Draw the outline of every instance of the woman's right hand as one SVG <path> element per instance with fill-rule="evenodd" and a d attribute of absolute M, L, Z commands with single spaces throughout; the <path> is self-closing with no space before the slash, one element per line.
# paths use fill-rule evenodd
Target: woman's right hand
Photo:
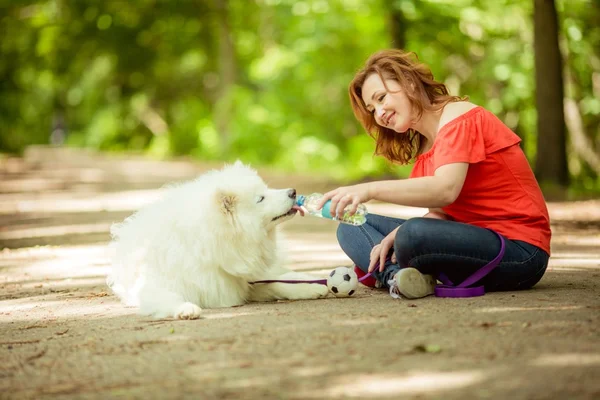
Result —
<path fill-rule="evenodd" d="M 373 247 L 370 256 L 370 263 L 368 269 L 369 273 L 373 271 L 379 262 L 379 271 L 382 272 L 385 266 L 385 261 L 389 252 L 393 247 L 396 234 L 399 228 L 399 227 L 390 232 L 378 245 Z M 396 257 L 395 252 L 392 252 L 391 259 L 392 263 L 396 263 Z"/>
<path fill-rule="evenodd" d="M 354 215 L 359 205 L 360 204 L 371 200 L 371 196 L 369 183 L 363 183 L 345 187 L 340 187 L 324 194 L 317 204 L 317 208 L 321 209 L 329 199 L 330 201 L 331 199 L 330 210 L 331 215 L 341 219 L 344 215 L 344 210 L 348 207 L 348 215 Z"/>

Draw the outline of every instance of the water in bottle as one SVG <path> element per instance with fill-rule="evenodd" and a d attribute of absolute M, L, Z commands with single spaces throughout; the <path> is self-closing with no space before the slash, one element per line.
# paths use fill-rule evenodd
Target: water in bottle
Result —
<path fill-rule="evenodd" d="M 315 216 L 329 219 L 356 226 L 364 224 L 366 220 L 367 210 L 363 204 L 359 204 L 358 208 L 355 214 L 349 216 L 349 210 L 352 206 L 350 205 L 345 208 L 343 218 L 337 218 L 330 213 L 330 208 L 331 200 L 327 201 L 323 207 L 319 210 L 317 205 L 323 196 L 321 193 L 315 193 L 305 196 L 299 195 L 296 201 L 296 205 L 304 208 L 308 214 Z"/>

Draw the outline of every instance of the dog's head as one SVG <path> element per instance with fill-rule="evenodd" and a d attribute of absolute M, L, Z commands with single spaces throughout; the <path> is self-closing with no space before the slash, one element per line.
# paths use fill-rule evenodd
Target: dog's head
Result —
<path fill-rule="evenodd" d="M 246 226 L 250 225 L 270 230 L 282 222 L 291 219 L 299 209 L 296 205 L 296 189 L 270 189 L 260 177 L 255 170 L 238 161 L 234 164 L 227 166 L 218 173 L 219 185 L 214 200 L 217 204 L 219 212 L 230 222 L 239 226 Z"/>

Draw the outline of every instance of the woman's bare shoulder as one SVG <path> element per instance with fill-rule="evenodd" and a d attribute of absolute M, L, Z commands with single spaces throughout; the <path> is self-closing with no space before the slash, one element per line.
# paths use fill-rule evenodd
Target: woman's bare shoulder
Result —
<path fill-rule="evenodd" d="M 453 120 L 470 111 L 480 106 L 473 103 L 466 101 L 460 101 L 458 102 L 452 102 L 447 104 L 444 108 L 441 115 L 440 120 L 438 127 L 438 132 L 447 124 Z"/>

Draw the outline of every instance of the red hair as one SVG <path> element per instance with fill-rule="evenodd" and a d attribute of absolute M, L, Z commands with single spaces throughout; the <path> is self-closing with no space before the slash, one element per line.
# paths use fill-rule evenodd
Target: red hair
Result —
<path fill-rule="evenodd" d="M 365 65 L 355 76 L 349 86 L 349 92 L 351 103 L 355 116 L 361 123 L 369 135 L 375 139 L 376 143 L 375 155 L 381 155 L 393 163 L 407 164 L 421 152 L 423 134 L 410 128 L 406 134 L 399 134 L 391 129 L 379 126 L 376 122 L 373 114 L 367 110 L 362 98 L 362 87 L 366 79 L 374 73 L 378 74 L 387 90 L 391 92 L 387 86 L 385 80 L 394 80 L 402 87 L 416 114 L 415 119 L 420 119 L 424 111 L 439 111 L 450 102 L 461 101 L 467 99 L 456 96 L 451 96 L 443 83 L 435 81 L 432 73 L 429 67 L 418 60 L 418 56 L 413 52 L 407 52 L 396 49 L 378 51 L 368 59 Z"/>

